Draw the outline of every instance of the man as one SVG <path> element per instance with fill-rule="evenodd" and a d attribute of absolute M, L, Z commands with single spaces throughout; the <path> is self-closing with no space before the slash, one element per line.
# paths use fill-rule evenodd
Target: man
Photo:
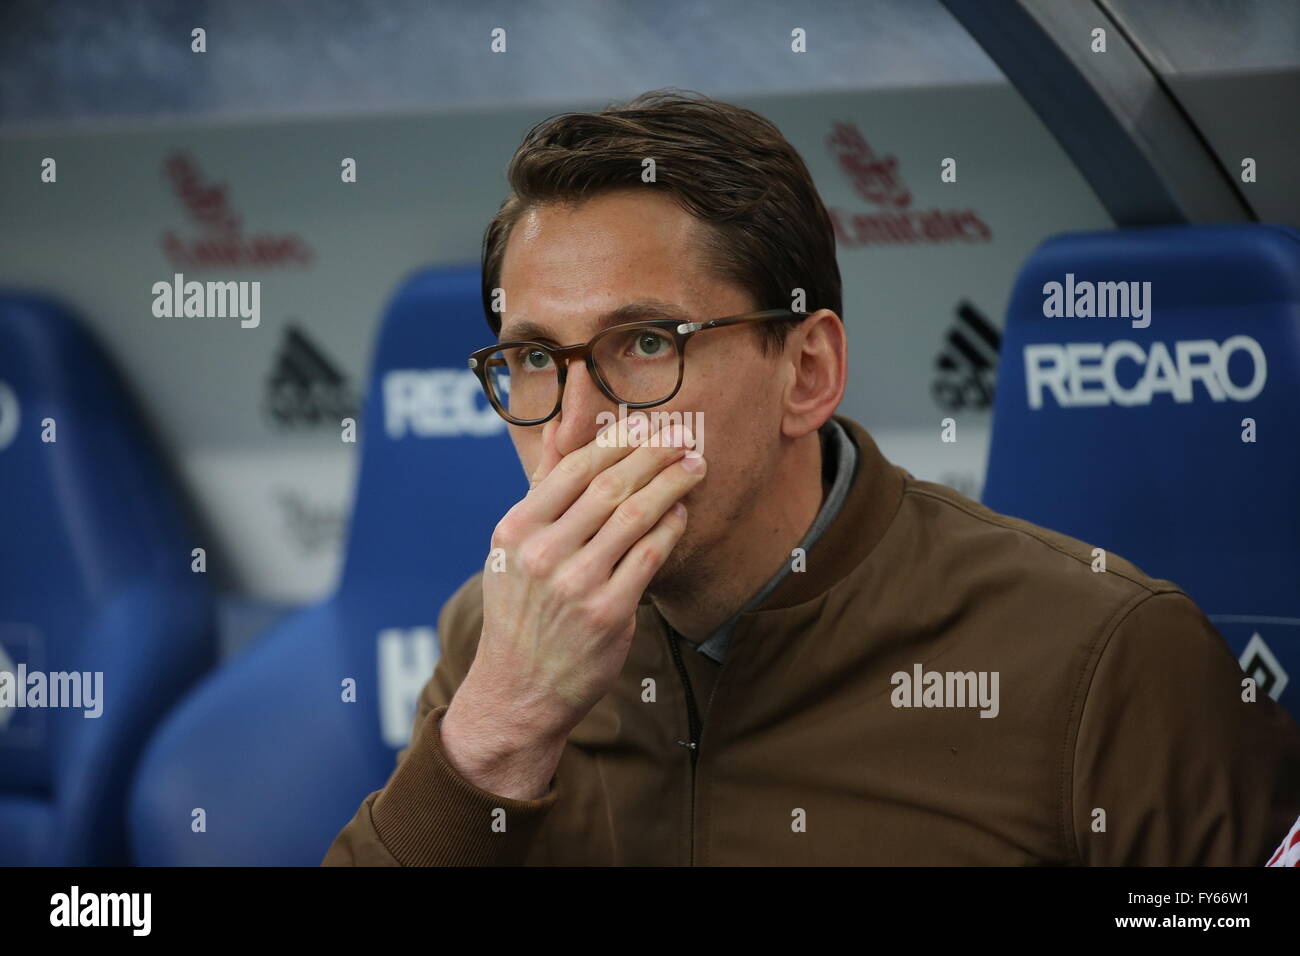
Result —
<path fill-rule="evenodd" d="M 1222 640 L 1184 593 L 1111 555 L 1105 574 L 1091 571 L 1091 546 L 1002 515 L 887 463 L 861 425 L 837 414 L 848 372 L 833 229 L 803 161 L 775 128 L 752 111 L 666 90 L 599 113 L 558 116 L 529 132 L 508 169 L 512 192 L 487 230 L 483 253 L 484 310 L 497 338 L 469 360 L 506 421 L 532 488 L 497 524 L 485 566 L 448 601 L 438 622 L 443 654 L 421 697 L 411 743 L 384 789 L 369 795 L 325 855 L 325 865 L 538 864 L 1262 864 L 1300 804 L 1300 730 L 1272 700 L 1242 694 L 1242 674 Z M 621 405 L 677 417 L 688 429 L 633 430 Z"/>

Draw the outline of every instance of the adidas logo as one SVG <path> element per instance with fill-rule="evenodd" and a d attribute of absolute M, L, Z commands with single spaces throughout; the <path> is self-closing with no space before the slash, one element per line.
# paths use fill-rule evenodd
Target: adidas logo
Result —
<path fill-rule="evenodd" d="M 947 332 L 945 346 L 935 360 L 936 376 L 932 386 L 932 396 L 941 408 L 950 412 L 987 409 L 992 406 L 1001 334 L 970 302 L 962 301 L 956 309 L 957 320 Z"/>
<path fill-rule="evenodd" d="M 273 367 L 267 379 L 264 409 L 271 422 L 280 428 L 332 426 L 337 427 L 343 418 L 358 416 L 358 402 L 342 373 L 306 336 L 298 327 L 290 325 L 286 330 Z"/>

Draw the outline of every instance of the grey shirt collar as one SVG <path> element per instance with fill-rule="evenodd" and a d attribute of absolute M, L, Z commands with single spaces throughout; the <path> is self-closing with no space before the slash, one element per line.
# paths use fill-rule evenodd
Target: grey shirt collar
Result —
<path fill-rule="evenodd" d="M 819 430 L 823 440 L 823 456 L 833 462 L 834 477 L 820 509 L 812 524 L 798 545 L 807 556 L 816 542 L 838 514 L 847 496 L 856 467 L 858 452 L 847 431 L 832 417 Z M 729 647 L 732 629 L 741 614 L 757 608 L 791 571 L 791 562 L 787 559 L 772 578 L 734 615 L 720 626 L 712 635 L 695 647 L 696 651 L 718 664 L 723 662 Z M 823 470 L 828 469 L 824 461 Z"/>

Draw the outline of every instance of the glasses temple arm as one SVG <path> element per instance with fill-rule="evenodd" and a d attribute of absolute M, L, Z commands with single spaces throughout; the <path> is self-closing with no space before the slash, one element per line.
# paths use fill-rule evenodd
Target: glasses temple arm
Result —
<path fill-rule="evenodd" d="M 778 310 L 768 310 L 755 314 L 720 318 L 698 322 L 684 323 L 680 324 L 675 328 L 679 334 L 690 334 L 701 330 L 738 324 L 781 319 L 799 319 L 807 317 L 810 313 L 784 309 Z"/>

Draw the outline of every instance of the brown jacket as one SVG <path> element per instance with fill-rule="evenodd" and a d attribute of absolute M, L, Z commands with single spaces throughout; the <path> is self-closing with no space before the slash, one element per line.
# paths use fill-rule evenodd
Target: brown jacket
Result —
<path fill-rule="evenodd" d="M 674 654 L 665 621 L 645 598 L 626 665 L 615 687 L 572 732 L 546 796 L 529 802 L 502 798 L 474 787 L 449 767 L 439 748 L 438 721 L 473 660 L 482 621 L 480 574 L 467 581 L 444 608 L 438 625 L 443 654 L 422 694 L 412 740 L 384 788 L 369 795 L 329 849 L 323 865 L 553 864 L 712 865 L 779 864 L 1263 864 L 1300 809 L 1300 728 L 1268 695 L 1243 702 L 1242 672 L 1223 640 L 1184 592 L 1109 554 L 1104 572 L 1093 572 L 1092 546 L 989 510 L 941 485 L 922 482 L 886 461 L 862 426 L 837 415 L 859 449 L 858 467 L 844 507 L 807 556 L 807 570 L 789 574 L 757 611 L 743 612 L 714 681 L 697 653 Z M 682 668 L 693 683 L 700 722 L 698 748 L 692 748 Z"/>

